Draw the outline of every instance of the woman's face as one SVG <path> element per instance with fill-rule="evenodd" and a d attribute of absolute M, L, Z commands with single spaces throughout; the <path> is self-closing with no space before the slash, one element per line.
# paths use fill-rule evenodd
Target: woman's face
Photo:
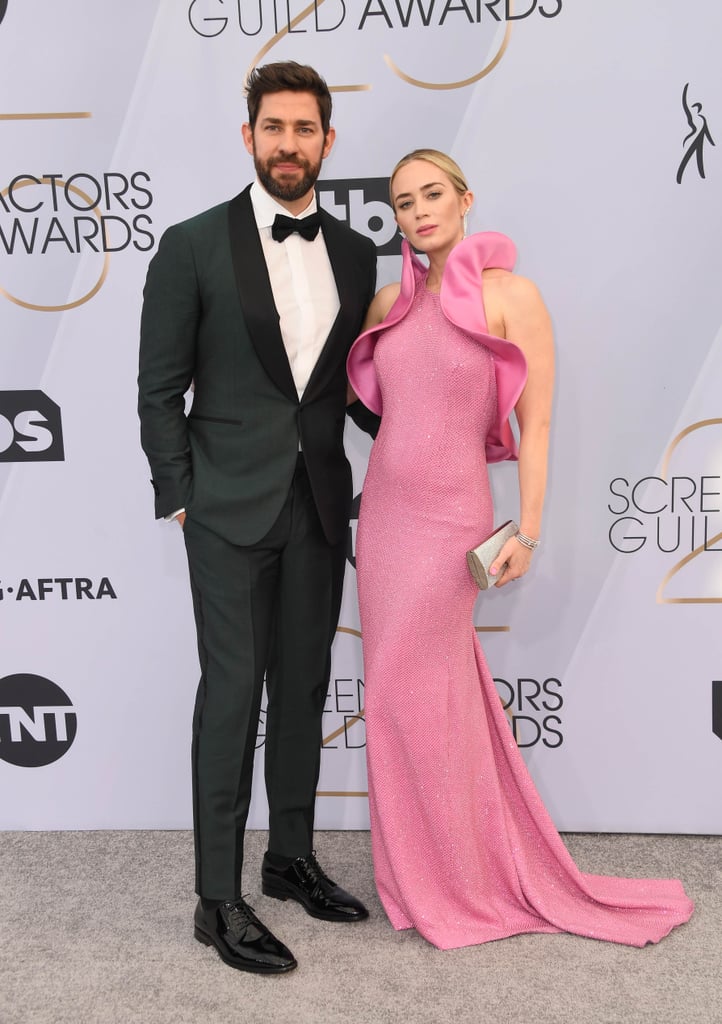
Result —
<path fill-rule="evenodd" d="M 414 248 L 427 253 L 453 248 L 463 237 L 463 216 L 470 207 L 473 199 L 471 192 L 459 194 L 448 176 L 434 164 L 423 160 L 414 160 L 400 169 L 393 180 L 392 189 L 393 204 L 397 223 Z"/>

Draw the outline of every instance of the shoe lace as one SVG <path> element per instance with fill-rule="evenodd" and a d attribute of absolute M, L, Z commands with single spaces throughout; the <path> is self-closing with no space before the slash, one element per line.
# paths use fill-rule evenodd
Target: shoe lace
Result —
<path fill-rule="evenodd" d="M 229 927 L 234 931 L 240 932 L 249 925 L 256 922 L 254 910 L 246 901 L 243 895 L 239 900 L 227 903 L 227 917 Z"/>
<path fill-rule="evenodd" d="M 303 871 L 306 876 L 315 886 L 319 886 L 324 883 L 330 886 L 336 885 L 325 873 L 317 861 L 315 851 L 312 851 L 312 853 L 301 861 Z"/>

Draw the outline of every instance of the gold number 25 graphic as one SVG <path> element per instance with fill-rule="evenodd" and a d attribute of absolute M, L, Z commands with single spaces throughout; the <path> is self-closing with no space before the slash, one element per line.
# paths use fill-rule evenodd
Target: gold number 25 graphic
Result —
<path fill-rule="evenodd" d="M 656 596 L 657 604 L 707 604 L 722 603 L 722 595 L 714 597 L 689 597 L 671 598 L 665 596 L 665 591 L 671 579 L 696 558 L 722 540 L 722 531 L 696 548 L 675 564 L 665 575 L 659 585 Z M 722 418 L 713 418 L 700 421 L 690 425 L 680 432 L 671 443 L 666 452 L 661 473 L 662 478 L 666 480 L 672 455 L 682 440 L 697 430 L 722 425 Z"/>
<path fill-rule="evenodd" d="M 404 81 L 415 87 L 434 90 L 446 90 L 462 88 L 474 84 L 490 73 L 500 62 L 508 46 L 513 24 L 508 20 L 502 41 L 495 55 L 479 72 L 467 78 L 453 82 L 441 83 L 428 82 L 412 77 L 401 70 L 389 54 L 384 54 L 384 60 L 391 71 Z M 325 0 L 316 0 L 303 9 L 300 13 L 270 39 L 255 56 L 247 71 L 248 75 L 272 48 L 293 29 L 297 27 L 325 2 Z M 373 87 L 369 84 L 358 84 L 354 85 L 337 85 L 329 87 L 331 92 L 345 92 L 368 91 Z M 513 13 L 511 2 L 509 2 L 509 14 Z"/>

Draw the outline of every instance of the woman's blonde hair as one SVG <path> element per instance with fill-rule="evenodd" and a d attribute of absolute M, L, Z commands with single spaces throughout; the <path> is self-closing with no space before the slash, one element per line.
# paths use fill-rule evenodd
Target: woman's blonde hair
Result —
<path fill-rule="evenodd" d="M 459 195 L 464 195 L 469 190 L 463 173 L 456 162 L 449 156 L 440 151 L 433 149 L 418 149 L 411 152 L 400 159 L 392 171 L 389 181 L 389 192 L 392 209 L 394 205 L 392 189 L 394 179 L 401 168 L 414 161 L 421 160 L 433 164 L 448 177 Z"/>

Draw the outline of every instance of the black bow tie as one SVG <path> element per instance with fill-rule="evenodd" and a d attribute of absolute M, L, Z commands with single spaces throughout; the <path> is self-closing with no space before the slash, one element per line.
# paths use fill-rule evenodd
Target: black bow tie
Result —
<path fill-rule="evenodd" d="M 279 242 L 284 241 L 290 234 L 297 232 L 305 239 L 311 241 L 316 237 L 320 228 L 320 219 L 319 212 L 317 211 L 304 218 L 297 219 L 278 214 L 276 215 L 271 229 L 273 239 Z"/>

